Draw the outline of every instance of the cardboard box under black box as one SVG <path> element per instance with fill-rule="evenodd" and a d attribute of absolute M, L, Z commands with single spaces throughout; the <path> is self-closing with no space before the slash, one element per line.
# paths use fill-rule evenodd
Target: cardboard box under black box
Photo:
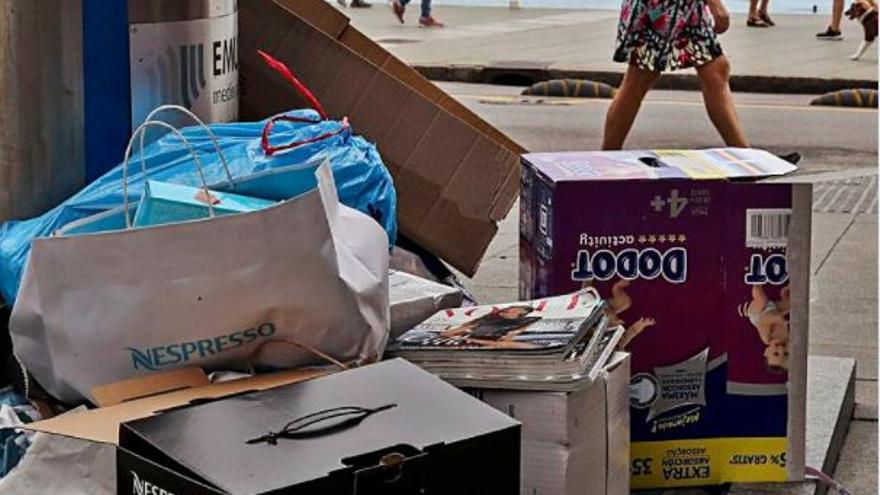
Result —
<path fill-rule="evenodd" d="M 249 393 L 187 407 L 121 425 L 117 465 L 118 494 L 142 493 L 176 495 L 184 493 L 248 495 L 265 494 L 518 494 L 520 481 L 520 423 L 404 360 L 396 359 L 262 392 Z M 361 413 L 338 416 L 348 406 L 380 411 L 367 415 Z M 286 427 L 290 434 L 269 438 Z"/>

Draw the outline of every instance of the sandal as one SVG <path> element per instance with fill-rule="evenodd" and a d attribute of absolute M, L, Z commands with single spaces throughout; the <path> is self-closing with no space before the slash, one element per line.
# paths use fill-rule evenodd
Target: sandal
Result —
<path fill-rule="evenodd" d="M 792 164 L 797 165 L 801 161 L 802 157 L 801 153 L 794 151 L 796 152 L 785 153 L 787 154 L 776 155 L 780 158 Z"/>
<path fill-rule="evenodd" d="M 762 10 L 758 12 L 758 16 L 760 20 L 761 20 L 771 27 L 776 25 L 774 21 L 770 18 L 769 14 L 765 11 Z"/>
<path fill-rule="evenodd" d="M 746 23 L 748 27 L 766 28 L 771 26 L 759 17 L 749 17 Z"/>

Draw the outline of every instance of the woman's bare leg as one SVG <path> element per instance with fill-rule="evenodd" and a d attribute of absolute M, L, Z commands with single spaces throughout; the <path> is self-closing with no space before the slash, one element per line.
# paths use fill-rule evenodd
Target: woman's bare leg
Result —
<path fill-rule="evenodd" d="M 659 77 L 660 73 L 641 69 L 634 65 L 629 65 L 622 81 L 608 110 L 605 123 L 602 150 L 617 150 L 621 149 L 632 126 L 645 96 Z"/>
<path fill-rule="evenodd" d="M 727 58 L 723 55 L 710 62 L 697 68 L 698 75 L 700 79 L 704 101 L 710 119 L 728 147 L 750 147 L 745 136 L 735 109 L 733 99 L 729 85 L 729 77 L 730 67 Z"/>
<path fill-rule="evenodd" d="M 748 16 L 749 19 L 757 19 L 758 17 L 758 0 L 750 0 L 750 2 Z"/>
<path fill-rule="evenodd" d="M 832 6 L 832 17 L 830 27 L 835 31 L 840 31 L 840 26 L 843 12 L 844 8 L 844 0 L 834 0 Z"/>
<path fill-rule="evenodd" d="M 763 22 L 770 26 L 775 26 L 775 23 L 769 15 L 769 0 L 761 0 L 761 3 L 759 12 L 759 16 Z"/>

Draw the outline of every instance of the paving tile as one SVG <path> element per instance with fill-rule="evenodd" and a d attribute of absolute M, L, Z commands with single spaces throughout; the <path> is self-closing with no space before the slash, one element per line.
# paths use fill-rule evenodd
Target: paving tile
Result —
<path fill-rule="evenodd" d="M 877 421 L 852 421 L 834 476 L 850 493 L 859 495 L 873 493 L 877 493 L 878 481 L 878 452 Z"/>

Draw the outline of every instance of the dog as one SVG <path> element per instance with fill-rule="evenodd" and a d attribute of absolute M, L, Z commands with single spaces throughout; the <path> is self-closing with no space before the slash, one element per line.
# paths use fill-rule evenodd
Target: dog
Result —
<path fill-rule="evenodd" d="M 874 3 L 869 0 L 855 0 L 844 14 L 851 20 L 856 20 L 862 25 L 864 32 L 864 37 L 857 49 L 850 57 L 851 60 L 858 60 L 867 50 L 878 36 L 878 12 Z"/>

